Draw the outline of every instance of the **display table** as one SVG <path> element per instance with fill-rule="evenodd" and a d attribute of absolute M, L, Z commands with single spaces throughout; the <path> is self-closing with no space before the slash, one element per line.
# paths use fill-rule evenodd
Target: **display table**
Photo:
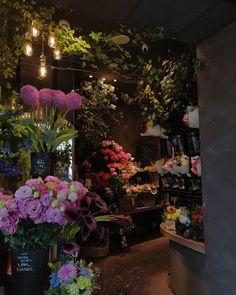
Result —
<path fill-rule="evenodd" d="M 161 223 L 160 230 L 163 235 L 169 239 L 169 252 L 170 274 L 170 279 L 172 292 L 176 295 L 207 295 L 206 284 L 206 279 L 205 256 L 205 247 L 204 243 L 194 241 L 183 237 L 178 235 L 174 231 L 166 230 L 165 223 Z"/>

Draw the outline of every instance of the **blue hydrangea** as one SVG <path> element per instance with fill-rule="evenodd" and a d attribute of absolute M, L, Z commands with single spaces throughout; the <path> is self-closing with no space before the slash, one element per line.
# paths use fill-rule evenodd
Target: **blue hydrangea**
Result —
<path fill-rule="evenodd" d="M 80 275 L 81 275 L 89 279 L 91 279 L 91 274 L 89 268 L 83 267 L 80 269 Z"/>
<path fill-rule="evenodd" d="M 54 272 L 54 274 L 53 272 L 50 276 L 50 285 L 52 288 L 56 288 L 62 286 L 62 284 L 60 280 L 57 275 L 58 274 Z"/>

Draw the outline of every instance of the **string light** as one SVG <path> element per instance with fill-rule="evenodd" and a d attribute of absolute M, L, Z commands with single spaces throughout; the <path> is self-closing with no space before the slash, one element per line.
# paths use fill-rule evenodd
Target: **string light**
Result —
<path fill-rule="evenodd" d="M 113 82 L 117 82 L 117 79 L 113 79 Z"/>
<path fill-rule="evenodd" d="M 33 54 L 33 50 L 32 43 L 29 41 L 27 41 L 24 46 L 24 54 L 27 56 L 32 56 Z"/>
<path fill-rule="evenodd" d="M 47 75 L 46 59 L 45 55 L 43 54 L 41 54 L 40 56 L 40 60 L 39 75 L 39 79 L 41 79 L 41 80 L 45 78 Z"/>
<path fill-rule="evenodd" d="M 26 35 L 26 42 L 25 42 L 23 50 L 25 55 L 28 56 L 32 56 L 33 54 L 32 38 L 31 34 L 29 33 L 31 32 L 28 32 L 24 35 Z"/>
<path fill-rule="evenodd" d="M 31 29 L 31 33 L 34 38 L 37 38 L 40 34 L 40 30 L 38 29 L 39 25 L 39 23 L 35 20 L 32 21 Z"/>
<path fill-rule="evenodd" d="M 49 33 L 48 42 L 48 46 L 51 48 L 55 48 L 56 46 L 56 38 L 54 32 L 50 31 Z"/>
<path fill-rule="evenodd" d="M 89 75 L 89 78 L 93 78 L 93 75 Z"/>
<path fill-rule="evenodd" d="M 41 80 L 43 80 L 47 75 L 46 59 L 46 57 L 44 53 L 44 37 L 42 37 L 42 52 L 40 56 L 40 61 L 39 74 L 38 78 Z"/>
<path fill-rule="evenodd" d="M 60 47 L 56 47 L 53 52 L 53 56 L 55 60 L 61 60 L 62 56 L 62 53 Z"/>

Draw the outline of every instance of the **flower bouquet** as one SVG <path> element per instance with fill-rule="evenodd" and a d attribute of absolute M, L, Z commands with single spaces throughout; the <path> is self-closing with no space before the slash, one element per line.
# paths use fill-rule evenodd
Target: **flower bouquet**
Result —
<path fill-rule="evenodd" d="M 54 153 L 59 145 L 75 137 L 77 132 L 67 119 L 68 112 L 79 109 L 82 102 L 81 96 L 75 92 L 71 92 L 66 95 L 62 90 L 42 89 L 38 91 L 36 88 L 30 85 L 26 85 L 21 88 L 20 93 L 26 112 L 18 122 L 14 125 L 16 130 L 22 133 L 23 136 L 29 139 L 32 144 L 31 149 L 31 154 L 32 176 L 37 178 L 38 176 L 45 177 L 53 173 L 54 159 Z"/>
<path fill-rule="evenodd" d="M 50 287 L 46 294 L 47 295 L 65 295 L 63 294 L 72 295 L 80 294 L 83 295 L 90 295 L 94 289 L 98 289 L 97 279 L 99 275 L 99 271 L 97 268 L 93 269 L 92 263 L 87 265 L 83 260 L 76 262 L 72 261 L 68 261 L 63 263 L 61 262 L 51 265 L 52 272 L 50 276 Z"/>

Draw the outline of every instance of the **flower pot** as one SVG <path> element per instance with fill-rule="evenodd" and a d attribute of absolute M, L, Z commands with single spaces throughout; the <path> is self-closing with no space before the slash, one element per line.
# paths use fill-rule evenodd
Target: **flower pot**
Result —
<path fill-rule="evenodd" d="M 48 176 L 49 175 L 54 175 L 54 160 L 55 156 L 53 152 L 33 152 L 35 153 L 31 153 L 31 172 L 32 178 L 36 178 L 40 177 L 44 178 Z"/>
<path fill-rule="evenodd" d="M 49 253 L 47 249 L 40 249 L 35 251 L 23 250 L 12 250 L 12 290 L 11 295 L 43 295 L 45 290 L 47 286 L 47 281 L 48 273 L 47 268 Z"/>
<path fill-rule="evenodd" d="M 183 224 L 178 221 L 177 220 L 175 224 L 176 234 L 179 235 L 183 235 L 186 229 L 186 225 Z"/>

